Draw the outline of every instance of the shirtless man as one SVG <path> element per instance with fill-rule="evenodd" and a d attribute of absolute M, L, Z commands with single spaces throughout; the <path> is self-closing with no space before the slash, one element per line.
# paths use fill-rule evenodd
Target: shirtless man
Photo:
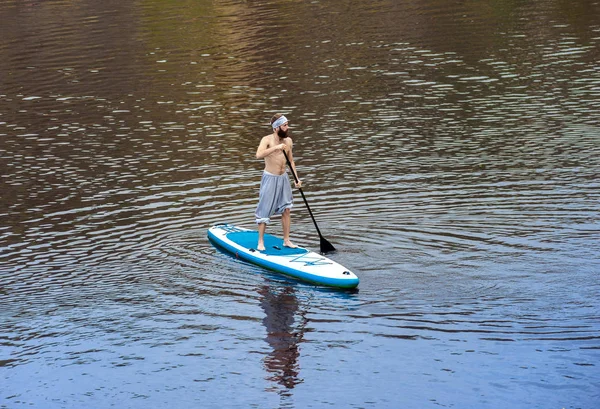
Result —
<path fill-rule="evenodd" d="M 293 197 L 288 175 L 286 171 L 286 161 L 283 151 L 287 154 L 293 171 L 297 175 L 292 152 L 293 143 L 289 135 L 289 127 L 287 118 L 281 114 L 277 114 L 270 120 L 274 132 L 262 138 L 256 153 L 257 159 L 264 159 L 265 165 L 260 187 L 259 202 L 255 214 L 259 233 L 257 250 L 265 251 L 264 233 L 272 215 L 281 215 L 284 239 L 284 246 L 292 248 L 298 247 L 290 241 L 291 209 L 293 205 Z M 298 189 L 303 185 L 300 180 L 295 185 Z"/>

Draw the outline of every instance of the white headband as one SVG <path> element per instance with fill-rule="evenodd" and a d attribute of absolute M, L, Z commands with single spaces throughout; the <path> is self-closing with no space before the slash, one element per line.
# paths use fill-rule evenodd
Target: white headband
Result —
<path fill-rule="evenodd" d="M 288 122 L 288 119 L 284 116 L 283 115 L 275 121 L 272 125 L 273 129 L 275 129 L 279 127 L 285 123 Z"/>

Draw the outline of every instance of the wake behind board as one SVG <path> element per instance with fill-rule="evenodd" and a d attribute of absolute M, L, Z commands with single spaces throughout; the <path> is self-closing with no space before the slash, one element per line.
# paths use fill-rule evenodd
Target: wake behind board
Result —
<path fill-rule="evenodd" d="M 320 285 L 351 289 L 358 286 L 359 280 L 356 275 L 341 265 L 321 255 L 303 248 L 293 248 L 284 247 L 282 239 L 269 234 L 265 234 L 265 251 L 256 250 L 258 239 L 258 232 L 228 224 L 218 224 L 208 229 L 208 237 L 213 244 L 246 261 L 262 267 L 271 270 L 308 282 Z"/>

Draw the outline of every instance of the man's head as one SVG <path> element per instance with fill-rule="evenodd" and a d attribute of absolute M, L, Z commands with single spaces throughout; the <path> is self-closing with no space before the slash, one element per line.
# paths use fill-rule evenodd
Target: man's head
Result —
<path fill-rule="evenodd" d="M 285 138 L 289 136 L 289 127 L 287 118 L 281 114 L 275 114 L 271 120 L 271 124 L 273 129 L 277 134 L 280 138 Z"/>

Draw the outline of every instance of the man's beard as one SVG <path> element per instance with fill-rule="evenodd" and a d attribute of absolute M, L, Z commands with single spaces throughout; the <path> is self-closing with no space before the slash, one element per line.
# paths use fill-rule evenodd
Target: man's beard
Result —
<path fill-rule="evenodd" d="M 289 129 L 285 131 L 284 132 L 281 128 L 277 131 L 277 136 L 278 134 L 279 138 L 286 138 L 288 137 L 290 133 L 289 134 Z"/>

